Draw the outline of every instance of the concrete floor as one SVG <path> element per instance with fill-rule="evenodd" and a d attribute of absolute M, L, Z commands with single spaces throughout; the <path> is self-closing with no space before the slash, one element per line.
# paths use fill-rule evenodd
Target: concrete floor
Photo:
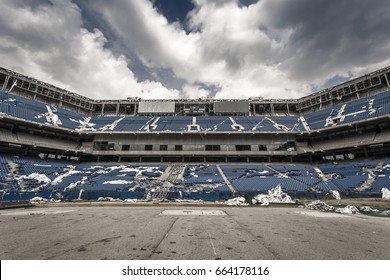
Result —
<path fill-rule="evenodd" d="M 148 259 L 277 259 L 390 259 L 390 219 L 358 215 L 345 215 L 294 208 L 245 208 L 227 207 L 219 208 L 161 207 L 60 207 L 1 210 L 0 215 L 0 259 L 11 259 Z M 204 215 L 192 215 L 191 210 L 205 211 Z M 165 212 L 161 215 L 164 210 L 185 210 L 185 213 Z M 212 211 L 222 212 L 214 215 Z"/>

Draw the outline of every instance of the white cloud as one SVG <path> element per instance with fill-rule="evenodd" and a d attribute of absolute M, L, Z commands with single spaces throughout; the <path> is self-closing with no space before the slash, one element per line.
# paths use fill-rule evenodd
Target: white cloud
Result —
<path fill-rule="evenodd" d="M 187 34 L 178 24 L 169 24 L 164 16 L 154 9 L 150 1 L 117 1 L 115 6 L 102 0 L 90 1 L 90 7 L 102 14 L 104 19 L 116 33 L 126 42 L 127 46 L 138 54 L 144 63 L 150 67 L 170 68 L 178 78 L 183 79 L 187 83 L 181 92 L 184 97 L 191 97 L 190 93 L 196 97 L 209 94 L 204 90 L 200 91 L 194 89 L 193 84 L 200 83 L 214 85 L 220 89 L 215 97 L 222 98 L 247 98 L 253 96 L 262 96 L 268 98 L 277 96 L 290 97 L 296 97 L 308 93 L 306 85 L 290 81 L 286 75 L 274 66 L 283 48 L 283 42 L 279 42 L 259 29 L 261 25 L 259 18 L 260 3 L 246 7 L 239 7 L 237 1 L 213 1 L 195 0 L 196 9 L 189 14 L 189 24 L 192 31 Z"/>
<path fill-rule="evenodd" d="M 188 28 L 187 32 L 177 23 L 171 23 L 153 7 L 153 2 L 148 0 L 127 1 L 83 0 L 83 14 L 101 18 L 105 29 L 84 30 L 80 7 L 65 0 L 53 0 L 53 5 L 39 5 L 32 8 L 27 5 L 27 0 L 5 0 L 0 3 L 0 57 L 3 65 L 88 96 L 96 98 L 124 98 L 130 96 L 138 96 L 142 98 L 197 98 L 211 94 L 207 90 L 197 85 L 206 85 L 218 91 L 212 93 L 218 98 L 245 98 L 256 96 L 267 98 L 296 98 L 310 93 L 311 85 L 320 87 L 334 77 L 354 77 L 390 64 L 390 60 L 385 57 L 389 44 L 386 27 L 388 22 L 386 1 L 375 0 L 375 5 L 359 2 L 356 9 L 350 9 L 349 0 L 338 1 L 337 5 L 324 0 L 318 0 L 315 5 L 311 0 L 290 1 L 278 0 L 262 0 L 248 6 L 239 5 L 239 0 L 193 0 L 195 9 L 188 14 Z M 133 71 L 128 69 L 128 58 L 123 55 L 115 55 L 106 46 L 106 37 L 115 36 L 150 69 L 167 70 L 184 85 L 181 90 L 166 88 L 163 75 L 156 75 L 156 81 L 139 81 Z M 322 11 L 322 17 L 314 16 Z"/>
<path fill-rule="evenodd" d="M 100 30 L 95 29 L 91 32 L 82 27 L 81 11 L 76 5 L 64 0 L 54 0 L 52 5 L 41 5 L 34 8 L 30 7 L 23 1 L 13 1 L 7 0 L 0 3 L 0 30 L 2 30 L 0 38 L 0 58 L 3 66 L 43 80 L 76 92 L 86 96 L 101 99 L 112 99 L 125 98 L 129 96 L 138 96 L 144 98 L 177 98 L 179 95 L 177 91 L 167 89 L 159 82 L 146 81 L 138 82 L 135 76 L 127 67 L 127 62 L 124 56 L 115 57 L 112 52 L 104 47 L 106 39 Z"/>

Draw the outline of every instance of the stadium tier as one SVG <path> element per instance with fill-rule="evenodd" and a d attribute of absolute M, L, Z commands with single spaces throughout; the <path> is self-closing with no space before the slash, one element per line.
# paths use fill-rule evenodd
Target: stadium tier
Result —
<path fill-rule="evenodd" d="M 16 156 L 8 158 L 0 153 L 1 169 L 1 190 L 3 199 L 17 199 L 31 197 L 39 195 L 48 198 L 78 199 L 91 198 L 96 199 L 104 194 L 117 198 L 152 198 L 163 193 L 165 198 L 216 200 L 230 197 L 236 194 L 254 196 L 279 186 L 286 192 L 293 196 L 317 196 L 335 189 L 346 196 L 379 196 L 380 192 L 390 175 L 390 165 L 382 161 L 365 161 L 331 164 L 323 164 L 316 166 L 305 164 L 255 164 L 218 165 L 212 164 L 192 165 L 183 165 L 177 180 L 172 183 L 167 184 L 167 180 L 172 170 L 172 166 L 157 164 L 145 165 L 102 163 L 77 163 L 69 161 L 50 159 L 43 159 L 36 157 Z M 367 184 L 368 174 L 373 174 L 371 182 Z M 10 173 L 10 166 L 13 166 L 14 172 Z"/>
<path fill-rule="evenodd" d="M 53 106 L 5 92 L 0 92 L 0 113 L 4 115 L 32 122 L 54 126 L 80 132 L 82 131 L 95 132 L 115 131 L 122 132 L 138 132 L 142 131 L 155 132 L 292 132 L 311 131 L 383 116 L 390 114 L 390 90 L 377 95 L 353 101 L 340 105 L 302 115 L 301 117 L 292 116 L 190 116 L 108 116 L 92 117 Z M 302 122 L 307 123 L 306 130 Z"/>
<path fill-rule="evenodd" d="M 239 193 L 254 195 L 280 185 L 283 190 L 294 195 L 316 195 L 338 190 L 345 195 L 368 196 L 378 196 L 389 180 L 390 136 L 390 66 L 298 99 L 265 99 L 254 97 L 243 100 L 206 98 L 169 100 L 145 100 L 135 97 L 119 100 L 94 100 L 0 67 L 0 186 L 3 198 L 23 199 L 38 193 L 46 197 L 67 199 L 94 198 L 107 195 L 119 198 L 170 198 L 214 200 L 226 198 Z"/>

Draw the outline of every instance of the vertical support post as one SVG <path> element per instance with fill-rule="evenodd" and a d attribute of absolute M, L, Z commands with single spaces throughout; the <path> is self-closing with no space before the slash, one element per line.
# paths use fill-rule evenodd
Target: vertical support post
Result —
<path fill-rule="evenodd" d="M 390 90 L 390 84 L 388 76 L 387 78 L 387 73 L 384 74 L 387 84 L 387 85 Z"/>
<path fill-rule="evenodd" d="M 367 147 L 364 147 L 364 151 L 365 157 L 368 157 L 368 152 Z"/>
<path fill-rule="evenodd" d="M 5 81 L 2 87 L 2 91 L 5 91 L 8 84 L 9 79 L 9 75 L 7 75 L 5 79 Z"/>

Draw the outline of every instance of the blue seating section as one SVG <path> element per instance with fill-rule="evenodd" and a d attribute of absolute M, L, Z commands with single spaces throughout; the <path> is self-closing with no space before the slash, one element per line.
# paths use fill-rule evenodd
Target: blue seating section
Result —
<path fill-rule="evenodd" d="M 270 164 L 269 166 L 274 169 L 281 173 L 282 173 L 299 182 L 310 187 L 315 187 L 319 184 L 323 182 L 315 170 L 311 165 L 295 164 Z"/>
<path fill-rule="evenodd" d="M 74 129 L 78 127 L 85 116 L 76 112 L 71 111 L 60 108 L 50 105 L 45 105 L 44 103 L 36 101 L 8 93 L 4 92 L 0 92 L 0 112 L 4 113 L 13 117 L 19 118 L 38 123 L 44 124 L 53 125 L 53 122 L 49 121 L 46 116 L 48 115 L 48 106 L 53 114 L 57 115 L 61 123 L 58 123 L 58 126 L 70 129 Z"/>
<path fill-rule="evenodd" d="M 34 173 L 46 175 L 50 180 L 54 180 L 59 174 L 63 172 L 67 165 L 72 164 L 72 161 L 58 160 L 47 160 L 34 157 L 17 156 L 13 156 L 12 159 L 17 165 L 18 163 L 19 173 L 22 175 L 28 176 Z M 42 182 L 38 182 L 40 181 L 36 179 L 33 178 L 29 179 L 25 179 L 25 190 L 32 190 L 48 184 Z"/>
<path fill-rule="evenodd" d="M 76 199 L 81 190 L 88 192 L 84 197 L 96 197 L 97 193 L 123 192 L 120 197 L 130 192 L 139 198 L 163 186 L 163 182 L 158 179 L 166 169 L 165 165 L 103 164 L 95 163 L 81 163 L 74 165 L 69 161 L 20 156 L 15 156 L 11 158 L 18 166 L 19 175 L 27 176 L 34 173 L 43 174 L 49 178 L 51 182 L 40 182 L 34 179 L 26 179 L 20 184 L 10 179 L 8 163 L 5 156 L 0 154 L 0 188 L 7 197 L 20 197 L 16 196 L 8 196 L 8 192 L 32 193 L 39 192 L 45 192 L 53 197 L 54 193 L 66 194 L 70 192 L 77 192 Z M 367 179 L 369 174 L 365 168 L 374 169 L 377 165 L 378 161 L 360 161 L 358 162 L 346 162 L 335 164 L 323 164 L 318 166 L 326 174 L 333 174 L 331 179 L 326 182 L 322 181 L 313 167 L 305 164 L 273 164 L 221 165 L 222 170 L 230 182 L 240 193 L 257 194 L 272 189 L 279 184 L 285 192 L 294 192 L 298 195 L 315 191 L 326 192 L 330 190 L 336 190 L 346 193 L 351 193 Z M 220 197 L 227 197 L 231 191 L 215 165 L 187 165 L 184 171 L 182 183 L 184 187 L 176 187 L 171 190 L 169 196 L 190 199 L 194 198 L 211 200 Z M 386 160 L 382 169 L 376 172 L 376 178 L 371 187 L 366 193 L 378 194 L 382 188 L 388 188 L 390 179 L 390 161 Z M 179 197 L 178 193 L 183 193 Z"/>
<path fill-rule="evenodd" d="M 95 125 L 91 126 L 94 130 L 101 131 L 107 130 L 112 131 L 143 131 L 147 130 L 148 124 L 151 124 L 156 117 L 140 116 L 128 116 L 124 117 L 114 116 L 106 116 L 102 117 L 92 117 L 89 123 Z"/>
<path fill-rule="evenodd" d="M 188 125 L 192 125 L 192 117 L 186 116 L 174 116 L 176 117 L 170 116 L 162 116 L 164 117 L 160 117 L 156 123 L 156 128 L 152 130 L 155 131 L 187 131 Z"/>
<path fill-rule="evenodd" d="M 372 183 L 370 191 L 380 192 L 382 188 L 386 188 L 390 189 L 390 175 L 389 173 L 387 174 L 380 174 L 376 177 L 374 182 Z"/>
<path fill-rule="evenodd" d="M 331 182 L 336 186 L 338 190 L 343 191 L 352 191 L 357 187 L 364 183 L 364 181 L 369 177 L 366 175 L 357 175 L 353 176 L 347 176 L 344 178 L 332 179 Z"/>
<path fill-rule="evenodd" d="M 60 122 L 57 126 L 73 130 L 103 131 L 107 130 L 118 131 L 139 131 L 148 130 L 149 125 L 154 124 L 154 126 L 150 127 L 150 131 L 188 131 L 188 126 L 192 124 L 193 118 L 188 116 L 167 116 L 159 117 L 137 116 L 113 116 L 95 117 L 87 118 L 87 116 L 79 113 L 49 105 L 23 97 L 4 92 L 0 92 L 0 112 L 15 117 L 39 123 L 52 125 L 54 123 L 47 118 L 49 109 L 59 118 Z M 348 123 L 390 114 L 390 90 L 374 96 L 348 102 L 345 106 L 339 105 L 315 112 L 309 113 L 304 116 L 311 130 L 315 130 L 336 125 Z M 198 116 L 195 123 L 199 125 L 200 131 L 267 131 L 271 132 L 284 131 L 303 131 L 305 130 L 300 118 L 297 116 L 241 116 L 231 117 L 234 122 L 227 116 Z M 331 120 L 339 115 L 340 118 L 335 122 Z M 84 124 L 89 119 L 89 125 Z"/>
<path fill-rule="evenodd" d="M 33 173 L 45 174 L 49 179 L 53 180 L 69 165 L 73 162 L 64 160 L 42 159 L 36 157 L 16 156 L 12 156 L 12 160 L 19 165 L 19 171 L 24 175 L 29 175 Z"/>
<path fill-rule="evenodd" d="M 69 189 L 88 190 L 88 191 L 95 190 L 121 190 L 126 191 L 134 187 L 147 186 L 153 178 L 159 177 L 165 170 L 166 166 L 162 165 L 144 166 L 123 165 L 115 164 L 100 164 L 82 163 L 77 165 L 75 169 L 68 173 L 60 180 L 52 182 L 51 187 L 52 189 L 63 190 L 67 188 Z"/>
<path fill-rule="evenodd" d="M 190 165 L 185 168 L 183 175 L 183 182 L 185 186 L 197 185 L 202 184 L 211 184 L 224 183 L 224 180 L 219 172 L 219 171 L 215 165 Z"/>
<path fill-rule="evenodd" d="M 327 182 L 331 189 L 342 191 L 353 191 L 357 187 L 363 184 L 368 177 L 368 173 L 363 168 L 375 168 L 378 162 L 379 161 L 360 161 L 358 162 L 341 163 L 323 164 L 319 166 L 324 174 L 334 174 L 332 179 Z"/>
<path fill-rule="evenodd" d="M 240 192 L 263 192 L 271 189 L 279 185 L 281 186 L 284 191 L 297 191 L 301 192 L 308 191 L 308 187 L 303 184 L 289 178 L 270 176 L 265 176 L 261 177 L 241 178 L 232 181 L 232 183 L 236 188 Z"/>
<path fill-rule="evenodd" d="M 241 117 L 233 117 L 237 124 L 241 125 L 248 131 L 300 131 L 304 130 L 304 128 L 299 117 L 297 116 L 256 116 L 248 117 L 245 116 Z"/>
<path fill-rule="evenodd" d="M 297 164 L 269 164 L 268 166 L 276 170 L 281 173 L 287 173 L 288 175 L 297 176 L 316 175 L 318 175 L 317 174 L 313 167 L 309 165 Z"/>
<path fill-rule="evenodd" d="M 272 176 L 277 173 L 273 170 L 264 165 L 222 165 L 221 168 L 226 177 L 231 181 L 234 180 L 244 177 L 248 178 L 252 177 L 267 176 Z"/>
<path fill-rule="evenodd" d="M 223 186 L 219 186 L 213 189 L 215 191 L 227 192 L 231 192 L 230 188 L 226 185 L 221 185 Z"/>
<path fill-rule="evenodd" d="M 4 155 L 0 154 L 0 189 L 4 189 L 6 186 L 6 182 L 9 172 L 8 164 L 6 159 Z"/>
<path fill-rule="evenodd" d="M 390 189 L 390 160 L 385 160 L 383 164 L 382 169 L 377 172 L 375 172 L 376 177 L 374 182 L 372 183 L 370 192 L 371 191 L 375 191 L 380 192 L 382 188 L 386 188 Z"/>
<path fill-rule="evenodd" d="M 373 96 L 352 101 L 345 104 L 345 106 L 339 105 L 333 107 L 318 111 L 306 114 L 305 119 L 311 130 L 315 130 L 333 126 L 372 118 L 385 115 L 390 114 L 390 90 Z M 334 122 L 330 120 L 338 116 L 341 117 Z"/>
<path fill-rule="evenodd" d="M 225 165 L 221 167 L 226 176 L 237 189 L 240 192 L 262 192 L 266 190 L 269 190 L 279 185 L 286 191 L 294 191 L 303 192 L 309 190 L 309 184 L 308 184 L 293 177 L 288 177 L 287 175 L 290 171 L 292 175 L 300 175 L 300 177 L 311 177 L 315 174 L 308 174 L 307 171 L 310 168 L 315 172 L 312 167 L 304 165 L 301 166 L 297 165 L 283 165 Z M 286 173 L 283 177 L 278 173 Z M 309 182 L 309 179 L 305 180 Z M 286 171 L 282 172 L 280 170 Z"/>
<path fill-rule="evenodd" d="M 203 131 L 233 131 L 233 128 L 231 127 L 232 123 L 228 116 L 217 116 L 213 117 L 199 116 L 200 117 L 196 117 L 196 124 L 200 126 L 200 130 Z"/>

